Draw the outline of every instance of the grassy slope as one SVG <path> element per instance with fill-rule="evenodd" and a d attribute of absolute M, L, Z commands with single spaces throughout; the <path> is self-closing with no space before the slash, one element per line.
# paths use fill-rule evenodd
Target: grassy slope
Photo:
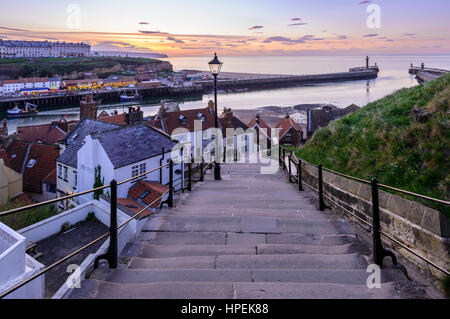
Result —
<path fill-rule="evenodd" d="M 8 59 L 0 60 L 0 68 L 7 68 L 11 69 L 11 72 L 18 72 L 18 75 L 24 77 L 33 75 L 48 76 L 53 76 L 59 74 L 70 73 L 75 71 L 82 72 L 90 71 L 96 68 L 110 68 L 119 63 L 124 67 L 129 66 L 138 66 L 150 63 L 158 62 L 161 61 L 156 59 L 125 57 L 76 57 L 74 58 L 53 58 L 25 59 Z M 8 70 L 3 71 L 8 72 Z"/>
<path fill-rule="evenodd" d="M 325 167 L 355 176 L 367 179 L 375 177 L 382 183 L 418 193 L 442 199 L 449 200 L 450 194 L 450 165 L 449 161 L 450 149 L 450 74 L 436 80 L 417 87 L 401 90 L 380 100 L 371 103 L 362 109 L 346 117 L 332 123 L 327 127 L 316 132 L 314 136 L 303 148 L 296 151 L 297 155 L 315 164 L 322 163 Z M 425 107 L 433 112 L 433 118 L 425 123 L 417 123 L 412 115 L 412 109 L 416 107 Z"/>

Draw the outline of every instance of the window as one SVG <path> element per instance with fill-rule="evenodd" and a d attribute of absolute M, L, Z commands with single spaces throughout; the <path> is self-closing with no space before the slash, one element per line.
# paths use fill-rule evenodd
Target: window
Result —
<path fill-rule="evenodd" d="M 58 178 L 62 178 L 62 165 L 58 165 Z"/>
<path fill-rule="evenodd" d="M 132 177 L 135 177 L 139 175 L 139 166 L 133 166 L 132 169 Z"/>
<path fill-rule="evenodd" d="M 139 167 L 140 174 L 142 174 L 146 172 L 146 163 L 142 163 L 144 164 L 140 164 Z"/>
<path fill-rule="evenodd" d="M 27 167 L 30 168 L 31 168 L 35 165 L 36 161 L 35 159 L 30 159 L 28 162 Z"/>
<path fill-rule="evenodd" d="M 290 143 L 292 139 L 291 134 L 286 134 L 286 136 L 285 141 L 289 143 Z"/>
<path fill-rule="evenodd" d="M 72 188 L 77 189 L 77 172 L 75 171 L 73 172 L 74 176 L 74 187 Z"/>
<path fill-rule="evenodd" d="M 64 166 L 64 178 L 63 178 L 66 182 L 68 178 L 68 168 Z"/>

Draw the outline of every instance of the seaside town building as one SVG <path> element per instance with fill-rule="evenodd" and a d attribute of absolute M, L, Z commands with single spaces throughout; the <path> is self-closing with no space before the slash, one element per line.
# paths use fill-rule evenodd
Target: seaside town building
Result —
<path fill-rule="evenodd" d="M 268 149 L 272 148 L 271 147 L 271 127 L 262 119 L 260 114 L 256 114 L 256 116 L 249 122 L 248 127 L 256 130 L 256 143 L 258 152 L 260 150 L 260 146 L 262 143 L 261 137 L 265 138 L 265 143 Z"/>
<path fill-rule="evenodd" d="M 55 171 L 56 165 L 56 159 L 60 153 L 60 147 L 57 145 L 52 145 L 40 143 L 27 142 L 18 140 L 16 135 L 3 142 L 0 152 L 0 155 L 3 160 L 5 165 L 23 176 L 23 191 L 31 197 L 35 201 L 44 201 L 56 197 L 56 178 L 51 174 Z"/>
<path fill-rule="evenodd" d="M 39 78 L 21 78 L 14 80 L 6 80 L 2 81 L 0 87 L 0 91 L 1 95 L 9 95 L 13 94 L 28 95 L 32 95 L 36 93 L 45 91 L 54 90 L 60 90 L 61 82 L 59 78 L 37 77 Z"/>
<path fill-rule="evenodd" d="M 302 145 L 304 141 L 304 135 L 303 130 L 299 124 L 293 121 L 291 117 L 287 114 L 275 127 L 280 129 L 279 135 L 280 145 L 288 144 L 296 146 Z"/>
<path fill-rule="evenodd" d="M 0 205 L 6 204 L 9 198 L 14 198 L 22 193 L 23 183 L 23 176 L 19 173 L 10 168 L 5 165 L 3 158 L 0 158 Z"/>
<path fill-rule="evenodd" d="M 61 42 L 39 41 L 30 41 L 8 40 L 0 40 L 0 59 L 15 58 L 31 58 L 54 57 L 75 57 L 86 56 L 90 54 L 91 49 L 90 45 L 83 43 Z"/>
<path fill-rule="evenodd" d="M 75 127 L 78 121 L 72 120 L 73 121 L 68 121 L 63 118 L 58 121 L 54 121 L 50 123 L 46 124 L 26 126 L 18 126 L 16 129 L 16 134 L 18 135 L 18 139 L 23 141 L 50 144 L 56 144 L 61 142 L 70 131 L 72 129 Z"/>
<path fill-rule="evenodd" d="M 171 157 L 172 148 L 177 144 L 168 135 L 143 123 L 137 125 L 121 127 L 119 129 L 90 133 L 84 138 L 83 145 L 77 150 L 77 171 L 78 177 L 77 192 L 93 188 L 95 176 L 95 167 L 101 167 L 101 174 L 105 184 L 109 184 L 113 179 L 120 181 L 135 177 L 161 165 L 167 164 Z M 139 179 L 165 185 L 169 184 L 169 167 L 166 166 Z M 127 198 L 129 191 L 137 181 L 134 180 L 118 186 L 118 198 Z M 174 164 L 174 180 L 178 182 L 183 179 L 183 164 Z M 65 163 L 64 154 L 58 159 L 58 163 Z M 92 194 L 83 197 L 84 201 L 90 201 Z M 68 147 L 65 152 L 69 151 L 69 155 L 73 152 Z M 183 186 L 179 185 L 174 190 L 178 190 Z"/>
<path fill-rule="evenodd" d="M 250 139 L 246 131 L 248 130 L 248 126 L 241 121 L 240 119 L 233 115 L 231 108 L 224 108 L 224 112 L 219 116 L 219 123 L 222 129 L 222 133 L 224 138 L 224 145 L 228 151 L 228 149 L 234 150 L 237 149 L 241 152 L 247 152 L 249 148 L 249 143 Z M 233 135 L 229 135 L 229 131 L 233 132 Z M 234 158 L 231 156 L 227 153 L 230 158 Z"/>

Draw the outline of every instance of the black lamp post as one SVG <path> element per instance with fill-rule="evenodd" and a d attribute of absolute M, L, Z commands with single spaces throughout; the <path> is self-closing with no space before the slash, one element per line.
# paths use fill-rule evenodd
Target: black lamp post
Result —
<path fill-rule="evenodd" d="M 216 133 L 215 131 L 216 147 L 215 151 L 217 160 L 219 152 L 218 130 L 219 126 L 218 117 L 217 94 L 217 77 L 219 74 L 221 70 L 223 63 L 219 61 L 216 52 L 213 60 L 209 62 L 210 71 L 214 78 L 214 94 L 215 102 L 214 100 L 215 112 L 215 127 Z M 215 161 L 214 172 L 215 180 L 221 180 L 220 165 L 217 161 L 216 159 Z"/>

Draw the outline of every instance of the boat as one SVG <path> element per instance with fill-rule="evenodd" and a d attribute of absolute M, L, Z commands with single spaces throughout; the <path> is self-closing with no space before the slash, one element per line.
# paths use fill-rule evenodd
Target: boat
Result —
<path fill-rule="evenodd" d="M 38 114 L 37 105 L 26 102 L 25 104 L 25 108 L 23 109 L 20 108 L 16 105 L 13 109 L 9 110 L 7 110 L 7 117 L 21 117 L 30 116 Z"/>
<path fill-rule="evenodd" d="M 120 96 L 120 100 L 123 101 L 130 101 L 142 99 L 142 97 L 136 90 L 133 95 L 127 95 L 127 93 L 126 92 Z"/>

